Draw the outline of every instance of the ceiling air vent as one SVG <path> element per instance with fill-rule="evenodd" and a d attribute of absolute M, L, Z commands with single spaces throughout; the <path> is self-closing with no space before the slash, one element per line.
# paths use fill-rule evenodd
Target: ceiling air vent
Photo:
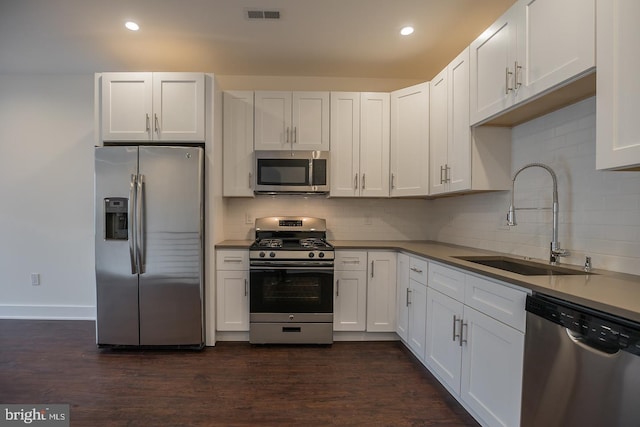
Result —
<path fill-rule="evenodd" d="M 252 10 L 246 10 L 246 18 L 250 20 L 280 20 L 280 10 L 256 10 L 250 9 Z"/>

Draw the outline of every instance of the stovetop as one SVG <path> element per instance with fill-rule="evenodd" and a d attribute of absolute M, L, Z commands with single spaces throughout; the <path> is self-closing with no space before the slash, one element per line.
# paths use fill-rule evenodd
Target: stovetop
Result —
<path fill-rule="evenodd" d="M 274 249 L 278 250 L 280 249 L 293 250 L 333 250 L 333 246 L 321 238 L 312 237 L 308 238 L 276 238 L 273 237 L 269 238 L 258 239 L 251 245 L 250 249 Z"/>

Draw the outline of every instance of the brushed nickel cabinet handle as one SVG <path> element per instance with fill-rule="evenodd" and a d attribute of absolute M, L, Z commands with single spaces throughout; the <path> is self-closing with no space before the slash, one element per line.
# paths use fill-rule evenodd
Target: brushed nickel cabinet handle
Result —
<path fill-rule="evenodd" d="M 505 95 L 508 95 L 511 90 L 513 90 L 513 88 L 510 88 L 509 85 L 509 76 L 514 73 L 510 72 L 510 71 L 508 67 L 506 67 L 505 76 Z"/>
<path fill-rule="evenodd" d="M 467 343 L 468 333 L 468 323 L 464 323 L 463 324 L 462 319 L 460 319 L 460 325 L 461 323 L 460 332 L 460 339 L 459 344 L 460 342 L 460 347 L 462 347 L 462 345 Z M 467 329 L 467 334 L 463 339 L 463 336 L 465 328 Z"/>
<path fill-rule="evenodd" d="M 522 83 L 518 81 L 518 77 L 519 73 L 522 68 L 522 66 L 518 65 L 518 61 L 516 59 L 514 66 L 514 82 L 515 80 L 514 88 L 515 90 L 520 89 L 518 88 L 522 86 Z"/>

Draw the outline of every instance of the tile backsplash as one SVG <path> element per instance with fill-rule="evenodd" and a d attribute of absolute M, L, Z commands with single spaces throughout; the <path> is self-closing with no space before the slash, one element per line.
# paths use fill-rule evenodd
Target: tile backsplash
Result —
<path fill-rule="evenodd" d="M 510 200 L 510 191 L 469 195 L 431 200 L 411 199 L 352 199 L 294 196 L 259 196 L 254 199 L 225 199 L 225 239 L 253 239 L 253 221 L 255 217 L 281 215 L 306 215 L 327 218 L 330 239 L 351 240 L 433 240 L 547 260 L 552 233 L 551 211 L 552 185 L 550 174 L 541 168 L 530 168 L 520 174 L 516 182 L 515 206 L 529 209 L 517 211 L 518 226 L 507 227 L 506 215 Z M 640 275 L 640 172 L 595 171 L 595 97 L 515 127 L 512 133 L 512 173 L 527 163 L 545 163 L 556 172 L 558 179 L 559 203 L 559 239 L 561 246 L 571 252 L 571 256 L 561 259 L 563 263 L 582 265 L 586 256 L 592 256 L 593 267 Z"/>

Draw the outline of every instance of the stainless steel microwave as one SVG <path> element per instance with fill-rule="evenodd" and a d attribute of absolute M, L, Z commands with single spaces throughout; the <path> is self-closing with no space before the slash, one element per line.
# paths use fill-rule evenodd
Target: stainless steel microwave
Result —
<path fill-rule="evenodd" d="M 255 193 L 329 193 L 329 152 L 325 151 L 255 151 L 256 163 L 256 180 L 254 189 Z"/>

